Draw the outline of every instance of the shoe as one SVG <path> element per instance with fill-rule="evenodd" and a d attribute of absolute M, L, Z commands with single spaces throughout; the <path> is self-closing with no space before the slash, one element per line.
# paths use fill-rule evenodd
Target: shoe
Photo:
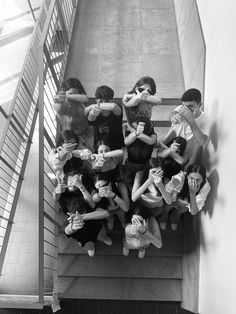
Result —
<path fill-rule="evenodd" d="M 128 249 L 125 247 L 123 247 L 123 254 L 124 256 L 128 256 L 129 254 L 129 249 Z"/>
<path fill-rule="evenodd" d="M 88 251 L 88 256 L 90 257 L 94 257 L 95 253 L 95 249 L 89 250 L 88 248 L 87 253 Z"/>
<path fill-rule="evenodd" d="M 167 226 L 166 222 L 160 222 L 160 229 L 164 231 L 164 229 L 165 231 Z"/>
<path fill-rule="evenodd" d="M 145 249 L 139 249 L 138 253 L 138 257 L 139 259 L 143 259 L 145 255 Z"/>
<path fill-rule="evenodd" d="M 113 243 L 112 239 L 107 236 L 108 237 L 103 238 L 102 241 L 102 243 L 103 241 L 106 245 L 111 246 Z"/>
<path fill-rule="evenodd" d="M 178 227 L 178 224 L 176 223 L 171 223 L 171 227 L 172 231 L 176 231 Z"/>

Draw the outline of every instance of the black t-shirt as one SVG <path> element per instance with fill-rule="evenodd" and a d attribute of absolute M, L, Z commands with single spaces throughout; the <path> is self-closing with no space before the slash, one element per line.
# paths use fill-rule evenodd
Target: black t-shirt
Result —
<path fill-rule="evenodd" d="M 133 143 L 127 146 L 128 160 L 133 163 L 138 164 L 143 164 L 147 162 L 151 157 L 153 150 L 154 144 L 152 145 L 150 145 L 144 142 L 137 138 Z M 150 135 L 155 134 L 153 127 L 148 135 L 148 136 L 152 136 Z M 128 130 L 126 130 L 125 134 L 126 138 L 130 133 Z"/>
<path fill-rule="evenodd" d="M 104 116 L 100 114 L 95 121 L 90 121 L 89 124 L 93 125 L 94 133 L 94 146 L 96 146 L 98 141 L 101 140 L 108 142 L 110 149 L 113 150 L 118 149 L 124 146 L 124 139 L 122 129 L 122 124 L 123 112 L 118 116 L 111 112 L 108 116 Z"/>

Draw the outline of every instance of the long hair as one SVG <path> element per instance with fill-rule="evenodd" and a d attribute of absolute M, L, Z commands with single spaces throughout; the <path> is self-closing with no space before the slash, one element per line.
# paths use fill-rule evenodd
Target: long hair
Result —
<path fill-rule="evenodd" d="M 188 177 L 190 173 L 199 173 L 201 176 L 203 180 L 201 184 L 199 189 L 196 194 L 198 194 L 206 182 L 206 171 L 204 167 L 200 164 L 194 163 L 196 164 L 191 164 L 187 169 L 184 183 L 183 187 L 180 193 L 179 192 L 179 197 L 182 199 L 187 198 L 189 202 L 190 200 L 189 190 L 188 181 Z"/>
<path fill-rule="evenodd" d="M 156 92 L 156 86 L 155 82 L 153 78 L 148 76 L 143 76 L 145 77 L 140 78 L 135 84 L 133 88 L 129 93 L 135 93 L 136 89 L 137 88 L 145 84 L 148 84 L 150 86 L 151 90 L 151 94 L 154 95 Z"/>
<path fill-rule="evenodd" d="M 84 88 L 81 82 L 76 78 L 69 78 L 64 81 L 63 81 L 61 85 L 61 89 L 62 91 L 66 91 L 72 88 L 77 89 L 79 93 L 79 94 L 83 94 L 86 95 L 85 89 Z"/>

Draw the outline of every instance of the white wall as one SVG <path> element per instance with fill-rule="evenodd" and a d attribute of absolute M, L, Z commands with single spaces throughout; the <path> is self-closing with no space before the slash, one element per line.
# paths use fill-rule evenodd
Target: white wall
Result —
<path fill-rule="evenodd" d="M 197 0 L 200 16 L 205 37 L 207 53 L 206 64 L 205 111 L 210 113 L 215 123 L 212 135 L 213 142 L 212 151 L 208 165 L 212 190 L 207 211 L 202 213 L 202 237 L 200 271 L 200 314 L 236 314 L 236 299 L 236 207 L 234 199 L 236 192 L 236 99 L 236 26 L 236 0 Z"/>

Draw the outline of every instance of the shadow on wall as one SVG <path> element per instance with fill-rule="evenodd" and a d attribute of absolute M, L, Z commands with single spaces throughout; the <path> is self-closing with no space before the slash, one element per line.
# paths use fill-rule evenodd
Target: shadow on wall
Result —
<path fill-rule="evenodd" d="M 216 201 L 223 207 L 225 203 L 224 197 L 220 196 L 218 192 L 218 188 L 220 180 L 219 175 L 217 168 L 218 167 L 219 159 L 218 150 L 219 142 L 223 143 L 226 137 L 223 128 L 224 123 L 218 119 L 217 114 L 218 116 L 218 111 L 219 105 L 217 100 L 215 100 L 212 106 L 212 110 L 211 115 L 212 123 L 209 136 L 209 143 L 207 149 L 203 153 L 203 164 L 206 168 L 208 174 L 207 176 L 209 183 L 211 187 L 211 190 L 206 201 L 206 203 L 202 211 L 202 214 L 211 218 L 213 217 Z M 200 223 L 201 242 L 202 246 L 206 251 L 206 245 L 204 239 L 204 231 Z"/>

